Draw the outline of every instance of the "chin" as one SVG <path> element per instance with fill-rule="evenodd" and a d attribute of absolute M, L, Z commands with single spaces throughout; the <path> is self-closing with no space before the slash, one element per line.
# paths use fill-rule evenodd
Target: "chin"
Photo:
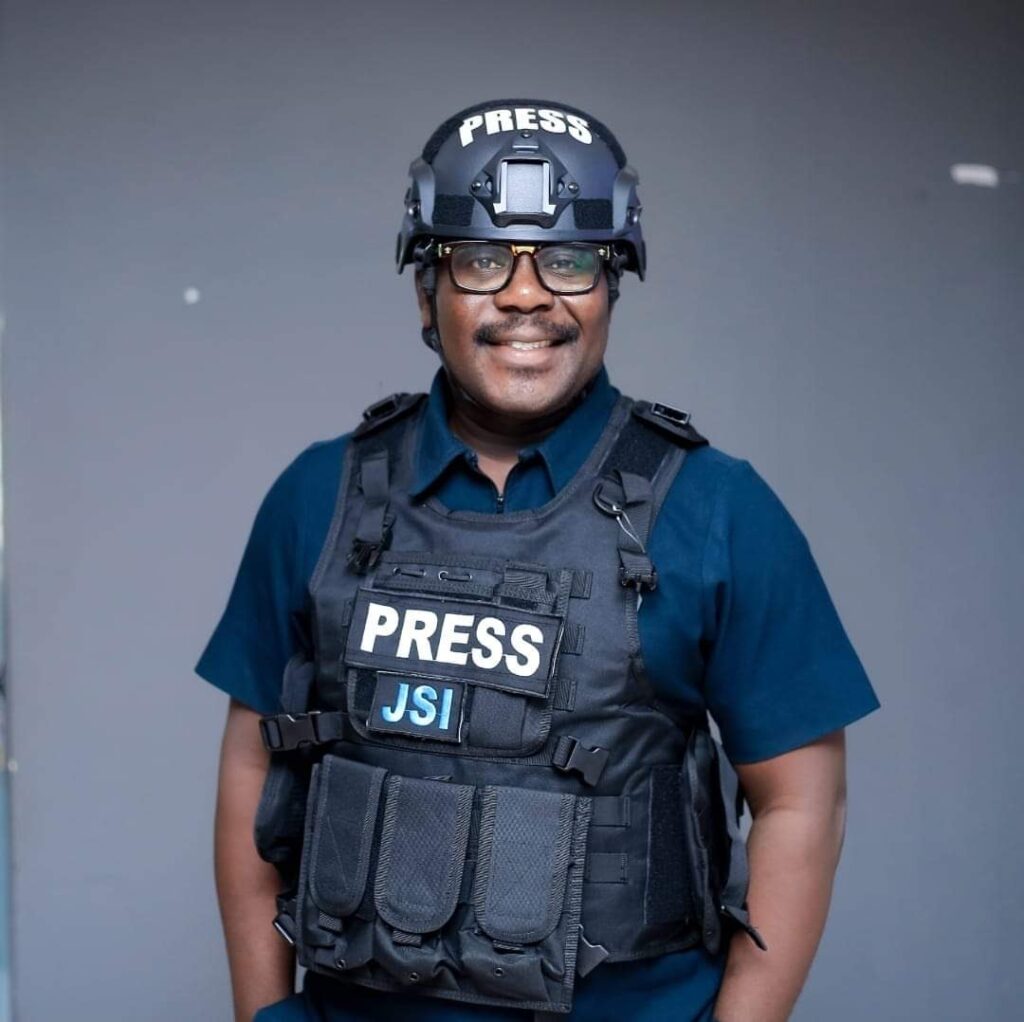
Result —
<path fill-rule="evenodd" d="M 525 379 L 516 378 L 488 384 L 482 401 L 495 412 L 507 417 L 527 419 L 543 417 L 556 411 L 570 401 L 575 391 L 570 381 L 541 381 L 537 379 Z"/>

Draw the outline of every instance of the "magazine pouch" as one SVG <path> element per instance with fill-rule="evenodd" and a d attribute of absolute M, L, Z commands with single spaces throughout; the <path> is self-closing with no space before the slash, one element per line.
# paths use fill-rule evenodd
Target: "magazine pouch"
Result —
<path fill-rule="evenodd" d="M 586 838 L 590 811 L 589 798 L 516 788 L 467 786 L 430 778 L 407 778 L 377 767 L 328 755 L 316 769 L 307 816 L 308 833 L 299 891 L 299 962 L 316 971 L 376 989 L 406 991 L 467 1002 L 554 1012 L 570 1011 L 575 974 Z"/>
<path fill-rule="evenodd" d="M 298 949 L 300 962 L 310 968 L 348 970 L 364 965 L 372 958 L 371 932 L 372 908 L 365 906 L 380 803 L 386 770 L 328 755 L 314 769 L 306 821 L 307 833 L 299 882 L 298 925 Z"/>
<path fill-rule="evenodd" d="M 569 794 L 492 786 L 480 789 L 480 828 L 473 898 L 476 925 L 464 934 L 463 964 L 476 989 L 503 1002 L 544 1011 L 569 1012 L 576 971 L 586 838 L 590 817 L 590 800 Z"/>

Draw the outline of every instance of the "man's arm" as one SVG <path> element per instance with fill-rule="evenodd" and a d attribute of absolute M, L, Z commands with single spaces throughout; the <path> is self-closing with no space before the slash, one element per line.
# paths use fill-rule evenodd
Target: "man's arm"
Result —
<path fill-rule="evenodd" d="M 737 932 L 731 941 L 724 978 L 714 1013 L 721 1022 L 786 1022 L 804 982 L 823 931 L 843 839 L 845 820 L 845 743 L 842 729 L 800 748 L 765 761 L 736 767 L 754 818 L 748 840 L 750 879 L 748 898 L 751 922 L 758 928 L 770 950 L 760 951 L 745 933 Z"/>
<path fill-rule="evenodd" d="M 276 868 L 260 859 L 255 847 L 253 833 L 255 814 L 270 759 L 259 738 L 258 714 L 233 698 L 229 707 L 222 743 L 215 824 L 215 878 L 227 949 L 233 994 L 235 1022 L 250 1022 L 257 1009 L 286 997 L 294 990 L 293 953 L 272 926 L 280 880 Z"/>

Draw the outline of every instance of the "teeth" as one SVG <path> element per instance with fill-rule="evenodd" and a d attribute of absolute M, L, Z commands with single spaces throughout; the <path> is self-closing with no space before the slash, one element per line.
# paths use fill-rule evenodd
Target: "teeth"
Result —
<path fill-rule="evenodd" d="M 526 351 L 540 348 L 548 346 L 550 342 L 545 341 L 535 342 L 523 342 L 513 341 L 509 343 L 513 349 Z"/>

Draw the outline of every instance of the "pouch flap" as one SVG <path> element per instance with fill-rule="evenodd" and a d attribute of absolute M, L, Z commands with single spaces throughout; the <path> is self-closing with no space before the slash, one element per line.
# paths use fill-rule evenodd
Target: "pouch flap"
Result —
<path fill-rule="evenodd" d="M 383 781 L 387 773 L 385 769 L 333 756 L 326 756 L 317 769 L 318 773 L 309 878 L 310 893 L 317 906 L 330 915 L 344 917 L 354 912 L 362 900 L 366 884 Z"/>
<path fill-rule="evenodd" d="M 540 941 L 554 930 L 565 909 L 566 882 L 570 864 L 581 870 L 583 861 L 577 861 L 580 828 L 584 834 L 590 818 L 590 800 L 569 794 L 493 786 L 481 788 L 481 814 L 478 862 L 474 888 L 474 902 L 479 925 L 491 938 L 516 944 Z"/>
<path fill-rule="evenodd" d="M 392 775 L 388 784 L 375 888 L 375 903 L 379 914 L 390 926 L 408 933 L 421 934 L 438 930 L 449 920 L 458 902 L 473 806 L 473 787 Z"/>

